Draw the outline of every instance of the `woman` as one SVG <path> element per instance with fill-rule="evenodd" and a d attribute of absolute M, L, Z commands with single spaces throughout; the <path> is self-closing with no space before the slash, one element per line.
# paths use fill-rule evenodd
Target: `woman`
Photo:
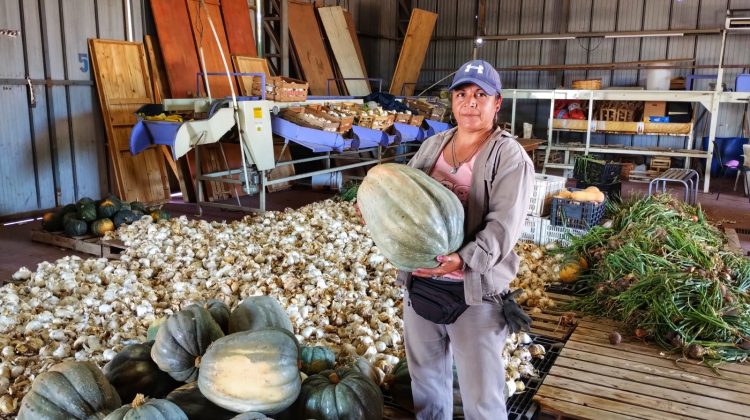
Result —
<path fill-rule="evenodd" d="M 500 76 L 490 64 L 479 59 L 464 64 L 455 75 L 450 89 L 453 113 L 458 127 L 428 138 L 408 164 L 420 169 L 456 193 L 465 207 L 465 237 L 463 246 L 455 253 L 438 257 L 439 267 L 419 269 L 411 273 L 400 271 L 397 280 L 408 287 L 404 295 L 404 323 L 406 352 L 417 419 L 452 419 L 452 365 L 455 360 L 461 391 L 464 413 L 467 419 L 503 419 L 507 417 L 504 396 L 504 369 L 501 354 L 506 338 L 508 322 L 515 323 L 524 313 L 508 314 L 511 304 L 498 311 L 497 298 L 506 292 L 518 269 L 519 259 L 513 250 L 521 232 L 534 180 L 534 169 L 531 160 L 517 141 L 496 125 L 495 118 L 502 102 Z M 425 293 L 438 293 L 455 300 L 456 304 L 448 315 L 434 317 L 434 299 L 421 300 Z"/>

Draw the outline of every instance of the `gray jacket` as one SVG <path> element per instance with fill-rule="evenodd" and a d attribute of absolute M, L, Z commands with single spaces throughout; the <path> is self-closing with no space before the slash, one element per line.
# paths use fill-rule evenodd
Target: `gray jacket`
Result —
<path fill-rule="evenodd" d="M 513 249 L 521 234 L 534 183 L 534 165 L 522 146 L 507 132 L 497 128 L 475 159 L 467 212 L 465 216 L 465 242 L 458 251 L 465 264 L 464 277 L 465 302 L 470 305 L 482 304 L 483 296 L 495 294 L 507 290 L 518 269 L 519 258 Z M 428 137 L 408 164 L 429 174 L 447 143 L 455 134 L 456 128 Z M 402 285 L 407 284 L 412 276 L 409 272 L 399 271 L 396 281 Z"/>

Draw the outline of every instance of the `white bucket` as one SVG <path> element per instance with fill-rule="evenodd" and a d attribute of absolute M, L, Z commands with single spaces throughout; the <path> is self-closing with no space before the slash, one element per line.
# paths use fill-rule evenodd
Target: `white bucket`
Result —
<path fill-rule="evenodd" d="M 323 189 L 328 188 L 335 190 L 341 191 L 343 187 L 342 174 L 339 170 L 339 172 L 333 172 L 324 174 L 314 175 L 311 181 L 313 190 L 319 190 Z"/>
<path fill-rule="evenodd" d="M 672 69 L 648 69 L 646 73 L 646 86 L 647 90 L 670 90 L 670 83 L 673 73 Z M 654 65 L 659 66 L 663 66 L 670 65 L 667 63 L 656 63 Z"/>

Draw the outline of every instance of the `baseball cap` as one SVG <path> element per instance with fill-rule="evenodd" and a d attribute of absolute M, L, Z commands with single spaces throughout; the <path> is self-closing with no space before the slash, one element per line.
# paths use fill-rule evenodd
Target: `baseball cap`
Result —
<path fill-rule="evenodd" d="M 484 90 L 488 95 L 496 95 L 500 93 L 502 86 L 500 76 L 493 66 L 484 60 L 473 60 L 463 64 L 458 70 L 454 76 L 452 83 L 449 90 L 452 90 L 463 84 L 470 83 L 476 84 Z"/>

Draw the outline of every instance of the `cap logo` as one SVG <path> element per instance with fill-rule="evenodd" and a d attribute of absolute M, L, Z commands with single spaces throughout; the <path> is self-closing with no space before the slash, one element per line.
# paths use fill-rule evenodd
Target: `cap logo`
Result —
<path fill-rule="evenodd" d="M 469 73 L 472 69 L 476 69 L 479 74 L 483 74 L 484 68 L 484 66 L 480 64 L 481 65 L 474 66 L 470 64 L 468 65 L 467 65 L 464 71 L 465 73 Z"/>

